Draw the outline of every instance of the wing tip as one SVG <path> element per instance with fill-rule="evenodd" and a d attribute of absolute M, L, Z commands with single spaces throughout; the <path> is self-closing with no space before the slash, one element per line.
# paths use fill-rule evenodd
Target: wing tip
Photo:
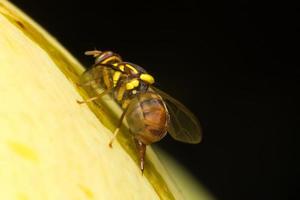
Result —
<path fill-rule="evenodd" d="M 200 136 L 200 137 L 192 141 L 190 141 L 190 144 L 198 144 L 202 142 L 203 138 Z"/>

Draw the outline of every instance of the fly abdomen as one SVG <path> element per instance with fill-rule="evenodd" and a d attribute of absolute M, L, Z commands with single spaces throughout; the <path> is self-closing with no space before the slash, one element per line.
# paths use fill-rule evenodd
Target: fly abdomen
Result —
<path fill-rule="evenodd" d="M 166 135 L 169 118 L 169 114 L 163 101 L 159 95 L 151 92 L 148 92 L 139 94 L 136 98 L 132 99 L 128 108 L 128 112 L 126 116 L 127 121 L 131 130 L 135 137 L 137 139 L 141 141 L 145 144 L 150 144 L 160 140 Z"/>

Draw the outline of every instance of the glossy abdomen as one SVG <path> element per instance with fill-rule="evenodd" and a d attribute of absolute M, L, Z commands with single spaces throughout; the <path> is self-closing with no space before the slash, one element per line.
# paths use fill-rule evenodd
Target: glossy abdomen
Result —
<path fill-rule="evenodd" d="M 139 140 L 145 144 L 150 144 L 157 141 L 161 140 L 165 136 L 167 132 L 167 128 L 169 121 L 169 116 L 168 111 L 162 99 L 158 94 L 151 92 L 147 92 L 138 95 L 131 100 L 126 116 L 127 121 L 131 131 L 135 136 Z"/>

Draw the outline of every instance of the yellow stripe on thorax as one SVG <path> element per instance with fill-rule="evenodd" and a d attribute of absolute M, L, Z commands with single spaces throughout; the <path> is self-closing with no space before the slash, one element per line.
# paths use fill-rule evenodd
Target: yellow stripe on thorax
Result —
<path fill-rule="evenodd" d="M 132 70 L 134 74 L 138 74 L 138 70 L 131 65 L 127 63 L 124 65 L 131 70 Z"/>
<path fill-rule="evenodd" d="M 127 90 L 131 90 L 139 86 L 139 80 L 137 79 L 133 79 L 127 83 L 126 84 L 126 88 Z"/>
<path fill-rule="evenodd" d="M 153 77 L 149 74 L 141 74 L 140 77 L 140 79 L 150 84 L 153 84 L 155 81 Z"/>
<path fill-rule="evenodd" d="M 120 78 L 122 73 L 118 71 L 115 71 L 113 75 L 113 84 L 115 88 Z"/>
<path fill-rule="evenodd" d="M 124 67 L 125 69 L 124 65 L 120 65 L 118 66 L 121 71 L 124 72 Z"/>
<path fill-rule="evenodd" d="M 102 60 L 102 64 L 106 64 L 111 61 L 114 60 L 118 60 L 116 61 L 121 62 L 121 59 L 117 56 L 112 56 L 108 58 L 103 61 Z"/>
<path fill-rule="evenodd" d="M 117 92 L 117 101 L 121 102 L 123 98 L 124 94 L 126 90 L 126 89 L 125 85 L 122 85 Z"/>
<path fill-rule="evenodd" d="M 123 64 L 117 63 L 116 63 L 111 64 L 115 67 L 117 67 L 120 71 L 124 72 L 124 68 L 125 68 Z"/>

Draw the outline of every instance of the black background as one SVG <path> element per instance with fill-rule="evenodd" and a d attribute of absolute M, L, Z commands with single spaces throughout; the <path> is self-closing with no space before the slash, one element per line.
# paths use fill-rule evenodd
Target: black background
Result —
<path fill-rule="evenodd" d="M 120 54 L 126 60 L 139 64 L 156 77 L 157 86 L 183 102 L 199 117 L 204 129 L 204 139 L 201 145 L 187 145 L 176 142 L 168 137 L 158 144 L 173 155 L 182 163 L 219 199 L 229 200 L 236 199 L 299 199 L 297 182 L 298 168 L 295 161 L 297 154 L 297 139 L 295 122 L 299 121 L 299 115 L 296 109 L 296 98 L 299 92 L 299 66 L 298 55 L 299 43 L 297 30 L 299 23 L 295 5 L 276 3 L 250 3 L 250 1 L 204 1 L 197 4 L 196 1 L 185 1 L 169 3 L 150 1 L 135 3 L 126 2 L 120 3 L 109 1 L 45 1 L 31 0 L 23 1 L 13 0 L 13 2 L 49 31 L 85 65 L 89 66 L 93 61 L 83 55 L 83 51 L 97 48 L 103 50 L 112 50 Z"/>

